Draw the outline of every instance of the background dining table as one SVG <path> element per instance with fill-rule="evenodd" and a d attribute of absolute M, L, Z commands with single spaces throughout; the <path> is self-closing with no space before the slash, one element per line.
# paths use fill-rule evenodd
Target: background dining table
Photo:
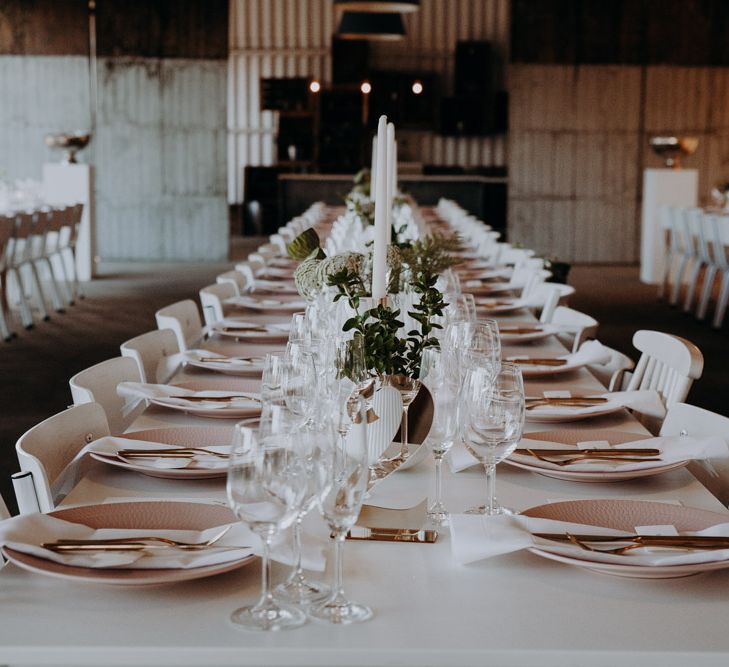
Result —
<path fill-rule="evenodd" d="M 676 579 L 630 579 L 599 574 L 557 563 L 524 550 L 463 566 L 453 561 L 448 528 L 443 528 L 435 544 L 348 542 L 345 552 L 345 585 L 352 598 L 370 605 L 376 613 L 370 622 L 341 628 L 311 623 L 292 631 L 256 634 L 236 629 L 228 620 L 231 611 L 258 594 L 259 570 L 257 563 L 220 576 L 168 586 L 133 588 L 100 586 L 50 578 L 7 564 L 0 575 L 0 663 L 8 665 L 172 665 L 413 666 L 560 666 L 723 666 L 729 664 L 729 599 L 727 570 Z M 502 505 L 518 510 L 559 500 L 620 498 L 659 501 L 729 513 L 685 468 L 652 477 L 616 483 L 579 483 L 556 480 L 500 463 L 497 470 L 497 496 Z M 189 481 L 156 479 L 95 462 L 61 505 L 65 506 L 139 499 L 192 500 L 226 503 L 224 479 Z M 421 465 L 389 476 L 373 493 L 378 503 L 403 506 L 416 503 L 431 492 L 434 465 L 430 456 Z M 444 503 L 455 514 L 482 501 L 486 493 L 484 472 L 478 466 L 455 474 L 444 468 Z M 213 420 L 152 406 L 136 419 L 129 431 L 168 426 L 232 426 L 233 420 Z M 527 395 L 544 390 L 605 391 L 586 369 L 571 372 L 526 380 Z M 609 429 L 643 434 L 647 431 L 628 410 L 568 424 L 571 430 Z M 504 357 L 524 353 L 534 356 L 564 355 L 564 346 L 553 337 L 530 344 L 504 347 Z M 249 344 L 214 336 L 203 345 L 228 354 L 254 355 L 277 346 Z M 229 377 L 187 366 L 177 373 L 172 382 Z M 524 433 L 565 428 L 564 424 L 527 422 Z M 500 322 L 532 321 L 534 316 L 524 310 L 497 317 Z M 246 320 L 261 322 L 288 321 L 288 316 L 245 313 Z M 287 570 L 279 564 L 273 569 L 279 579 Z"/>

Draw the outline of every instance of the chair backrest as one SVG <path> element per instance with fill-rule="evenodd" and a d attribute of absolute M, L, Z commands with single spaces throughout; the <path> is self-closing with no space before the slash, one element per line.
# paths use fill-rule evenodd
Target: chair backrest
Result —
<path fill-rule="evenodd" d="M 120 346 L 121 356 L 134 359 L 138 367 L 143 382 L 155 383 L 160 382 L 164 383 L 168 381 L 174 369 L 164 372 L 159 363 L 166 357 L 169 357 L 180 352 L 177 336 L 172 329 L 158 329 L 141 335 L 126 341 Z"/>
<path fill-rule="evenodd" d="M 76 374 L 69 381 L 74 405 L 95 402 L 101 405 L 105 412 L 111 433 L 118 434 L 124 431 L 144 408 L 143 402 L 133 411 L 127 412 L 125 399 L 119 396 L 116 390 L 119 383 L 127 381 L 138 382 L 142 380 L 140 371 L 135 360 L 127 357 L 117 357 L 99 363 Z"/>
<path fill-rule="evenodd" d="M 696 437 L 720 436 L 729 444 L 729 418 L 682 402 L 677 402 L 670 406 L 660 430 L 660 435 L 668 436 L 677 435 L 684 435 Z M 729 457 L 692 462 L 689 467 L 692 473 L 726 506 L 729 502 Z"/>
<path fill-rule="evenodd" d="M 604 345 L 602 348 L 610 354 L 610 360 L 603 364 L 590 364 L 586 367 L 599 381 L 611 391 L 619 391 L 623 389 L 623 379 L 627 371 L 631 371 L 635 367 L 635 363 L 631 358 L 619 351 Z"/>
<path fill-rule="evenodd" d="M 646 389 L 654 389 L 662 396 L 666 407 L 684 401 L 694 381 L 701 376 L 703 368 L 703 356 L 700 350 L 692 343 L 682 338 L 661 332 L 648 330 L 638 330 L 633 337 L 633 346 L 642 353 L 628 387 L 629 390 Z"/>
<path fill-rule="evenodd" d="M 15 219 L 11 216 L 0 215 L 0 270 L 4 269 L 7 262 L 7 254 L 11 238 L 13 237 L 15 229 Z"/>
<path fill-rule="evenodd" d="M 172 329 L 177 337 L 179 347 L 181 351 L 196 347 L 203 335 L 203 326 L 197 306 L 193 300 L 187 299 L 170 305 L 158 310 L 155 314 L 158 329 Z"/>
<path fill-rule="evenodd" d="M 237 290 L 229 282 L 207 286 L 201 289 L 199 293 L 204 316 L 206 324 L 209 326 L 221 320 L 225 317 L 224 310 L 224 301 L 237 295 Z"/>
<path fill-rule="evenodd" d="M 94 402 L 72 407 L 41 422 L 21 436 L 16 445 L 16 450 L 21 470 L 31 472 L 40 510 L 44 512 L 51 511 L 55 506 L 52 487 L 66 467 L 84 446 L 93 440 L 110 434 L 105 412 L 102 406 Z"/>
<path fill-rule="evenodd" d="M 554 310 L 551 320 L 547 320 L 547 322 L 559 325 L 566 330 L 557 335 L 558 339 L 574 351 L 576 351 L 585 340 L 592 338 L 596 336 L 599 323 L 589 315 L 565 306 L 557 306 Z"/>
<path fill-rule="evenodd" d="M 240 295 L 246 292 L 246 291 L 253 283 L 252 273 L 247 275 L 238 270 L 232 270 L 223 273 L 217 276 L 216 281 L 219 284 L 230 284 L 236 289 L 236 295 Z"/>

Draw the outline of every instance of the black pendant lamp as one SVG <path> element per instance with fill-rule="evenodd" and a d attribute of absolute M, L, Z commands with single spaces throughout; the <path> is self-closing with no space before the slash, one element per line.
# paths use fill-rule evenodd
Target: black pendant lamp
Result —
<path fill-rule="evenodd" d="M 376 12 L 399 13 L 406 13 L 418 11 L 420 7 L 420 0 L 335 0 L 335 7 L 344 10 L 360 12 Z"/>
<path fill-rule="evenodd" d="M 339 25 L 337 34 L 338 38 L 377 41 L 396 41 L 405 38 L 405 28 L 402 15 L 398 13 L 380 12 L 359 12 L 345 11 L 342 16 Z"/>

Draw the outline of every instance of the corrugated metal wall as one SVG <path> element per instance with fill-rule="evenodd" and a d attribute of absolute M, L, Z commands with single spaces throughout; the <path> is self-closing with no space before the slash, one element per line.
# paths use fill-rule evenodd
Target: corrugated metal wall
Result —
<path fill-rule="evenodd" d="M 248 165 L 274 165 L 275 113 L 260 110 L 259 84 L 261 77 L 280 76 L 313 76 L 327 83 L 331 77 L 331 36 L 336 27 L 332 0 L 231 0 L 230 11 L 229 122 L 229 159 L 228 182 L 229 201 L 242 201 L 243 166 Z M 377 44 L 372 46 L 372 65 L 381 69 L 432 71 L 444 79 L 447 90 L 451 90 L 455 42 L 459 39 L 489 39 L 495 43 L 503 63 L 508 59 L 509 0 L 422 0 L 420 12 L 406 16 L 408 38 L 397 45 Z M 504 165 L 507 159 L 504 137 L 458 139 L 440 137 L 430 132 L 409 132 L 403 135 L 416 159 L 433 164 L 476 166 Z"/>
<path fill-rule="evenodd" d="M 685 161 L 685 166 L 699 169 L 699 195 L 705 204 L 713 184 L 729 180 L 729 113 L 722 102 L 729 92 L 729 68 L 609 66 L 511 65 L 509 69 L 511 101 L 509 155 L 510 188 L 509 223 L 511 237 L 550 255 L 579 262 L 631 262 L 638 261 L 643 168 L 663 166 L 647 145 L 650 135 L 680 133 L 700 136 L 698 153 Z"/>

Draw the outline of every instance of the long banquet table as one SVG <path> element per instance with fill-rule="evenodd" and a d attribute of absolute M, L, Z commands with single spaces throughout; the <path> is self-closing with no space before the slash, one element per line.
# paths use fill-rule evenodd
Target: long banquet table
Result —
<path fill-rule="evenodd" d="M 260 584 L 258 563 L 227 574 L 172 586 L 126 589 L 78 584 L 40 576 L 7 564 L 0 576 L 0 664 L 108 665 L 267 665 L 326 666 L 403 665 L 418 667 L 495 665 L 506 666 L 696 666 L 729 664 L 729 603 L 727 570 L 672 580 L 635 580 L 601 575 L 549 561 L 525 551 L 460 567 L 453 562 L 446 528 L 435 545 L 348 541 L 345 552 L 345 585 L 352 598 L 370 605 L 376 611 L 373 620 L 356 626 L 334 627 L 310 623 L 296 630 L 268 634 L 241 631 L 228 622 L 229 612 L 257 596 Z M 624 498 L 666 501 L 723 512 L 727 510 L 685 469 L 630 482 L 603 484 L 573 483 L 547 478 L 501 464 L 496 475 L 499 502 L 518 510 L 556 500 L 590 498 Z M 65 506 L 121 499 L 209 499 L 225 502 L 224 480 L 188 482 L 150 478 L 96 464 L 64 500 Z M 449 509 L 456 513 L 482 501 L 485 491 L 484 472 L 476 467 L 454 475 L 445 468 L 444 499 Z M 388 478 L 385 493 L 412 498 L 429 492 L 433 479 L 432 459 Z M 150 407 L 135 421 L 130 430 L 173 425 L 212 424 L 210 420 Z M 585 369 L 537 382 L 527 381 L 527 391 L 563 388 L 593 390 L 602 387 Z M 605 428 L 644 433 L 644 428 L 626 410 L 614 415 L 569 424 L 570 429 Z M 505 347 L 505 355 L 527 350 L 533 355 L 563 352 L 561 344 L 554 337 L 542 343 L 521 347 Z M 183 369 L 175 379 L 222 377 L 211 372 Z M 215 349 L 251 352 L 251 345 L 214 341 Z M 560 424 L 526 424 L 526 432 L 559 428 Z M 499 320 L 528 320 L 529 313 L 519 312 Z M 287 570 L 276 566 L 279 578 Z"/>

